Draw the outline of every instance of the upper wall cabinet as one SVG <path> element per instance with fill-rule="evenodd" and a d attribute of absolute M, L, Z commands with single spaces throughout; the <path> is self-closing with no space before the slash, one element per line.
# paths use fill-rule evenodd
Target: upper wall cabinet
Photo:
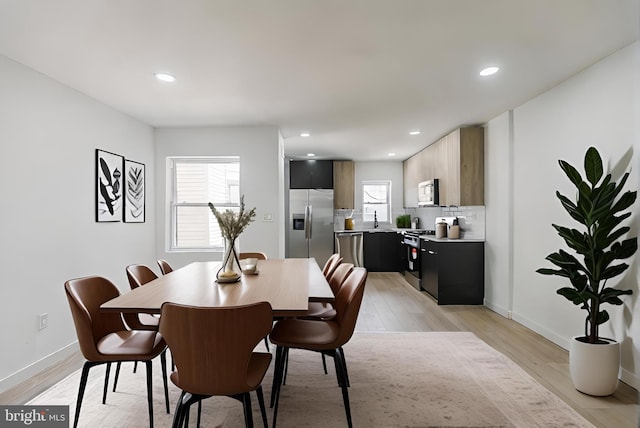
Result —
<path fill-rule="evenodd" d="M 423 168 L 422 164 L 423 158 L 423 152 L 420 152 L 403 162 L 404 199 L 404 207 L 416 207 L 418 202 L 418 183 L 424 180 L 422 172 Z"/>
<path fill-rule="evenodd" d="M 464 206 L 479 205 L 484 205 L 484 128 L 480 127 L 459 128 L 447 136 L 447 146 L 448 170 L 445 176 L 445 187 L 441 192 L 441 205 L 460 205 Z"/>
<path fill-rule="evenodd" d="M 329 160 L 307 160 L 294 161 L 290 161 L 290 189 L 333 189 L 333 161 Z"/>
<path fill-rule="evenodd" d="M 355 209 L 354 186 L 355 175 L 354 172 L 354 161 L 333 161 L 334 203 L 334 209 Z"/>
<path fill-rule="evenodd" d="M 434 178 L 439 178 L 439 187 L 440 205 L 460 205 L 464 206 L 484 204 L 484 127 L 467 127 L 457 129 L 426 148 L 404 162 L 405 186 L 405 207 L 417 207 L 417 183 Z"/>

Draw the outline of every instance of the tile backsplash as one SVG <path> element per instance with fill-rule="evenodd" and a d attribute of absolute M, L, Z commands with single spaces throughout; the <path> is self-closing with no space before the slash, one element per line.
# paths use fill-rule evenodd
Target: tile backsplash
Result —
<path fill-rule="evenodd" d="M 442 216 L 457 217 L 458 219 L 461 231 L 461 238 L 472 239 L 485 239 L 485 206 L 453 206 L 449 207 L 442 207 Z"/>
<path fill-rule="evenodd" d="M 450 207 L 424 207 L 393 210 L 392 217 L 393 221 L 391 225 L 388 223 L 380 223 L 380 227 L 395 227 L 395 220 L 399 215 L 408 214 L 413 218 L 417 217 L 419 220 L 419 229 L 435 230 L 436 219 L 440 217 L 458 217 L 461 233 L 461 238 L 474 239 L 485 239 L 485 206 L 452 206 Z M 354 220 L 354 229 L 366 229 L 373 228 L 373 222 L 362 222 L 362 214 L 361 210 L 339 209 L 334 211 L 334 231 L 344 230 L 344 218 L 352 216 Z"/>

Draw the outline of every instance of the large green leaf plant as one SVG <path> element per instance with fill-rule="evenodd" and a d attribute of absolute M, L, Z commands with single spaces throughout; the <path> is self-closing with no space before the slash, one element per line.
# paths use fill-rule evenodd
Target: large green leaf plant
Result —
<path fill-rule="evenodd" d="M 604 176 L 602 159 L 596 148 L 590 147 L 585 154 L 584 163 L 586 181 L 574 167 L 565 161 L 559 160 L 560 167 L 577 189 L 577 201 L 573 201 L 556 190 L 556 195 L 569 215 L 582 226 L 580 230 L 553 224 L 552 225 L 573 253 L 561 249 L 545 257 L 558 269 L 541 268 L 536 271 L 544 275 L 555 275 L 567 278 L 571 285 L 557 290 L 559 294 L 588 312 L 585 322 L 585 338 L 590 343 L 599 343 L 599 326 L 609 320 L 608 311 L 599 309 L 602 304 L 623 305 L 620 295 L 632 295 L 632 290 L 620 290 L 607 286 L 607 281 L 625 272 L 630 266 L 626 263 L 616 263 L 616 261 L 630 258 L 637 250 L 637 237 L 622 239 L 631 229 L 621 223 L 633 214 L 627 210 L 636 200 L 637 192 L 628 191 L 621 193 L 629 175 L 627 171 L 618 183 L 614 182 L 610 173 Z"/>

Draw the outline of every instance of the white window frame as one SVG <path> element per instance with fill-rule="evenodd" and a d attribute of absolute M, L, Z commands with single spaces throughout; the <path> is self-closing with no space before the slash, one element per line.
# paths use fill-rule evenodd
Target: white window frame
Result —
<path fill-rule="evenodd" d="M 180 163 L 205 164 L 226 163 L 237 163 L 240 170 L 240 157 L 236 156 L 208 156 L 204 157 L 170 157 L 167 159 L 170 172 L 169 180 L 170 192 L 169 191 L 170 198 L 168 218 L 168 228 L 169 236 L 168 243 L 168 251 L 173 252 L 183 252 L 224 251 L 223 245 L 195 246 L 177 245 L 177 233 L 178 209 L 184 207 L 201 207 L 208 212 L 217 228 L 217 223 L 208 206 L 208 202 L 213 202 L 217 209 L 226 209 L 239 210 L 240 206 L 239 197 L 241 196 L 239 178 L 237 183 L 230 183 L 238 186 L 238 194 L 237 203 L 228 201 L 224 202 L 216 201 L 190 202 L 182 202 L 177 200 L 177 172 L 176 165 Z"/>
<path fill-rule="evenodd" d="M 365 211 L 365 205 L 372 205 L 372 202 L 365 202 L 366 190 L 366 186 L 370 185 L 374 185 L 379 186 L 381 185 L 386 187 L 386 201 L 378 203 L 380 205 L 385 205 L 387 210 L 387 214 L 386 218 L 381 218 L 378 215 L 378 223 L 391 223 L 392 212 L 391 199 L 391 185 L 392 185 L 391 181 L 385 180 L 362 180 L 362 218 L 363 222 L 369 222 L 373 223 L 374 220 L 372 215 L 368 217 Z"/>

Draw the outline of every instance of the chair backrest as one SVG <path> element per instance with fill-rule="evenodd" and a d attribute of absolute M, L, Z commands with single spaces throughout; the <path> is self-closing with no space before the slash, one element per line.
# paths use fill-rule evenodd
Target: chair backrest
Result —
<path fill-rule="evenodd" d="M 354 331 L 362 300 L 367 276 L 367 269 L 358 267 L 353 269 L 344 282 L 336 296 L 334 304 L 337 314 L 335 320 L 339 325 L 339 333 L 335 345 L 337 347 L 344 345 L 351 337 Z"/>
<path fill-rule="evenodd" d="M 119 313 L 109 313 L 101 312 L 100 305 L 120 295 L 119 291 L 113 283 L 105 278 L 97 276 L 84 277 L 86 278 L 73 279 L 65 282 L 65 291 L 71 310 L 81 351 L 84 357 L 90 361 L 102 361 L 102 357 L 96 348 L 99 340 L 110 333 L 127 329 Z"/>
<path fill-rule="evenodd" d="M 338 254 L 336 253 L 329 257 L 329 258 L 325 264 L 322 271 L 324 276 L 328 279 L 333 272 L 336 268 L 342 261 L 344 259 Z"/>
<path fill-rule="evenodd" d="M 151 269 L 144 265 L 134 264 L 126 267 L 127 276 L 130 286 L 132 290 L 149 282 L 153 280 L 159 278 Z"/>
<path fill-rule="evenodd" d="M 172 267 L 170 265 L 166 260 L 160 259 L 156 261 L 160 269 L 162 274 L 165 275 L 173 271 Z"/>
<path fill-rule="evenodd" d="M 249 305 L 232 307 L 198 307 L 182 305 L 167 302 L 162 305 L 160 320 L 160 333 L 168 344 L 178 371 L 179 382 L 182 389 L 191 393 L 207 395 L 234 395 L 254 389 L 258 385 L 250 385 L 247 374 L 248 365 L 254 348 L 271 330 L 273 319 L 272 307 L 267 301 Z"/>
<path fill-rule="evenodd" d="M 337 266 L 332 275 L 328 278 L 328 282 L 333 292 L 334 296 L 338 293 L 342 285 L 354 268 L 354 265 L 351 263 L 342 263 Z"/>
<path fill-rule="evenodd" d="M 255 258 L 259 260 L 267 260 L 267 255 L 263 252 L 241 252 L 238 256 L 240 260 L 251 258 Z"/>

